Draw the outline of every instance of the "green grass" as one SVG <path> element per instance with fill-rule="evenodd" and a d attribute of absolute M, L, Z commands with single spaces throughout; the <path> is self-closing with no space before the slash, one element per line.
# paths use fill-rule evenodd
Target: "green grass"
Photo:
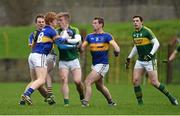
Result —
<path fill-rule="evenodd" d="M 63 104 L 62 94 L 60 94 L 59 84 L 54 84 L 53 87 L 54 93 L 56 97 L 57 104 L 53 106 L 50 106 L 43 102 L 43 99 L 38 92 L 36 92 L 32 95 L 33 105 L 31 106 L 19 106 L 18 103 L 20 96 L 24 89 L 26 84 L 24 83 L 0 83 L 0 93 L 1 91 L 0 100 L 0 114 L 3 115 L 13 115 L 11 114 L 17 115 L 26 114 L 30 115 L 34 114 L 39 115 L 43 114 L 50 115 L 57 114 L 70 115 L 74 114 L 79 115 L 81 114 L 86 115 L 98 114 L 115 115 L 124 114 L 128 115 L 129 114 L 133 115 L 144 114 L 142 115 L 150 114 L 161 115 L 159 114 L 165 115 L 180 114 L 180 106 L 173 106 L 169 103 L 168 99 L 157 90 L 153 87 L 148 84 L 142 86 L 144 97 L 144 105 L 140 106 L 137 105 L 135 97 L 133 92 L 133 88 L 131 84 L 121 84 L 123 83 L 117 84 L 108 84 L 107 86 L 109 89 L 114 99 L 117 103 L 117 107 L 111 107 L 107 106 L 107 104 L 103 96 L 98 92 L 97 91 L 93 85 L 93 94 L 92 98 L 90 102 L 90 106 L 85 108 L 80 106 L 80 104 L 77 93 L 73 84 L 70 84 L 70 106 L 68 107 L 64 107 Z M 180 99 L 180 85 L 168 85 L 167 88 L 176 96 L 179 101 Z"/>

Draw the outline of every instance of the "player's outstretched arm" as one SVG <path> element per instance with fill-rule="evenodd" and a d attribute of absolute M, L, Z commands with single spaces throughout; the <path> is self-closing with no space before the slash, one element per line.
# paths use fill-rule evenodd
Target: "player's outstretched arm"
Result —
<path fill-rule="evenodd" d="M 63 44 L 58 44 L 58 48 L 66 50 L 64 49 L 74 49 L 78 47 L 75 45 Z"/>
<path fill-rule="evenodd" d="M 88 46 L 88 42 L 85 40 L 82 44 L 80 50 L 81 53 L 85 51 L 86 47 Z"/>
<path fill-rule="evenodd" d="M 116 58 L 118 56 L 120 52 L 120 48 L 117 43 L 113 40 L 111 40 L 110 43 L 110 45 L 112 45 L 114 49 L 114 54 Z"/>
<path fill-rule="evenodd" d="M 125 64 L 125 68 L 128 69 L 129 69 L 130 63 L 131 58 L 135 56 L 134 55 L 138 54 L 137 53 L 137 49 L 135 45 L 134 46 L 131 51 L 129 55 L 126 59 Z"/>
<path fill-rule="evenodd" d="M 53 39 L 55 44 L 58 46 L 61 44 L 65 43 L 67 40 L 67 38 L 64 38 L 58 35 L 56 35 Z"/>
<path fill-rule="evenodd" d="M 80 42 L 81 40 L 81 35 L 80 34 L 76 34 L 75 37 L 76 38 L 71 39 L 67 39 L 67 43 L 74 44 L 76 44 Z"/>

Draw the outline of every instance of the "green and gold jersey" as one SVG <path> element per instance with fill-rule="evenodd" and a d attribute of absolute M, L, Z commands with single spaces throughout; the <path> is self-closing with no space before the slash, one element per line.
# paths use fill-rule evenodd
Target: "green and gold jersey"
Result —
<path fill-rule="evenodd" d="M 59 52 L 59 60 L 63 61 L 67 61 L 74 60 L 74 59 L 79 58 L 79 54 L 78 49 L 73 49 L 75 48 L 69 49 L 62 49 L 58 48 Z M 71 38 L 73 39 L 75 35 L 75 34 L 79 34 L 79 32 L 78 28 L 70 26 L 67 28 L 69 29 L 74 33 L 70 36 L 73 36 Z M 62 34 L 61 33 L 63 30 L 60 28 L 58 29 L 57 30 L 58 34 Z"/>
<path fill-rule="evenodd" d="M 141 31 L 134 31 L 132 34 L 133 39 L 134 43 L 136 46 L 139 58 L 138 56 L 138 60 L 142 61 L 146 61 L 144 59 L 144 56 L 149 54 L 151 51 L 153 47 L 153 43 L 150 41 L 154 38 L 156 38 L 153 32 L 148 28 L 144 26 L 139 30 Z M 154 56 L 153 57 L 154 59 Z"/>

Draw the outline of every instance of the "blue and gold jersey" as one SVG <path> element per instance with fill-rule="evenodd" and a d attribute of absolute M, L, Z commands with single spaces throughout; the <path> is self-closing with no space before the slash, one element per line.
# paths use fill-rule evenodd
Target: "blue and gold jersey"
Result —
<path fill-rule="evenodd" d="M 36 43 L 38 36 L 40 32 L 39 30 L 35 30 L 35 31 L 31 33 L 29 38 L 28 43 L 29 45 L 33 45 L 35 41 Z"/>
<path fill-rule="evenodd" d="M 108 64 L 108 58 L 109 42 L 114 39 L 113 38 L 109 33 L 96 34 L 92 33 L 92 34 L 87 35 L 85 41 L 87 41 L 90 46 L 90 49 L 92 57 L 92 63 L 93 65 L 100 64 Z"/>
<path fill-rule="evenodd" d="M 53 46 L 53 36 L 54 38 L 57 34 L 56 30 L 49 26 L 45 26 L 42 30 L 39 35 L 35 46 L 32 51 L 34 53 L 47 54 L 45 55 L 49 54 L 49 53 L 51 50 Z"/>

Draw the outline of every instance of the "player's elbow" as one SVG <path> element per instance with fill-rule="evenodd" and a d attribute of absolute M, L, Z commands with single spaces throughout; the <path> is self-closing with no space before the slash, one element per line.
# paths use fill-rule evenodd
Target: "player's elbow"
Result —
<path fill-rule="evenodd" d="M 80 34 L 76 34 L 75 36 L 75 40 L 76 38 L 79 43 L 81 40 L 81 35 Z"/>

